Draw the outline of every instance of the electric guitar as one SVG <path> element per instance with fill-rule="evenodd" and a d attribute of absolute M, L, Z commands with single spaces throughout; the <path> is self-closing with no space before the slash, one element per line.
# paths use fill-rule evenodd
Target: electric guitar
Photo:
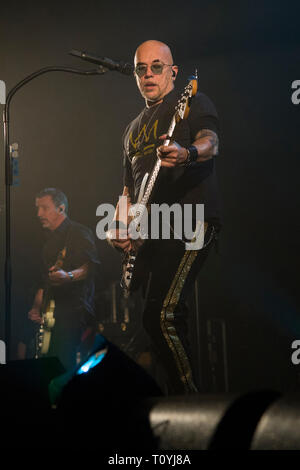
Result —
<path fill-rule="evenodd" d="M 134 245 L 134 249 L 124 255 L 122 263 L 122 272 L 121 285 L 124 289 L 125 295 L 129 295 L 133 291 L 137 290 L 141 283 L 144 273 L 142 255 L 144 251 L 145 240 L 141 237 Z M 192 97 L 197 93 L 197 70 L 194 76 L 190 77 L 189 81 L 175 107 L 175 112 L 173 116 L 167 133 L 167 137 L 162 144 L 165 146 L 169 145 L 176 126 L 180 121 L 187 118 L 189 113 Z M 157 158 L 155 165 L 149 177 L 149 173 L 146 173 L 143 179 L 139 196 L 131 224 L 135 225 L 138 232 L 140 228 L 140 221 L 143 220 L 143 216 L 147 210 L 147 206 L 161 167 L 161 159 Z"/>
<path fill-rule="evenodd" d="M 55 301 L 52 297 L 51 292 L 51 287 L 48 283 L 44 291 L 43 299 L 42 312 L 41 316 L 42 320 L 37 330 L 36 337 L 35 358 L 39 358 L 39 357 L 48 353 L 50 345 L 52 331 L 55 324 L 55 319 L 54 315 L 55 309 Z M 59 253 L 58 257 L 54 265 L 56 271 L 62 268 L 63 264 L 66 254 L 66 247 L 64 247 Z"/>

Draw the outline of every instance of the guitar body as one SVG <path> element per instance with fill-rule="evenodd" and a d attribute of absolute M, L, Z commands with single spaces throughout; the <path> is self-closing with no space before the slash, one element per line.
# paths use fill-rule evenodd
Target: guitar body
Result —
<path fill-rule="evenodd" d="M 147 278 L 149 273 L 150 264 L 149 255 L 149 246 L 151 242 L 149 240 L 145 240 L 144 242 L 137 251 L 132 251 L 124 256 L 122 267 L 123 272 L 122 273 L 121 286 L 127 294 L 134 292 L 142 285 Z"/>
<path fill-rule="evenodd" d="M 48 304 L 45 313 L 42 314 L 42 322 L 40 326 L 40 345 L 39 343 L 40 350 L 40 354 L 43 355 L 47 354 L 49 352 L 52 330 L 55 324 L 54 312 L 55 310 L 55 303 L 54 299 L 51 299 Z"/>
<path fill-rule="evenodd" d="M 41 316 L 42 320 L 37 332 L 36 337 L 36 347 L 35 358 L 38 358 L 43 355 L 46 355 L 49 351 L 51 339 L 52 331 L 55 325 L 55 319 L 54 315 L 55 311 L 55 301 L 51 295 L 51 287 L 48 285 L 45 290 L 44 294 L 43 305 L 43 310 Z M 64 259 L 66 255 L 66 248 L 60 251 L 57 260 L 54 266 L 57 271 L 62 268 Z"/>

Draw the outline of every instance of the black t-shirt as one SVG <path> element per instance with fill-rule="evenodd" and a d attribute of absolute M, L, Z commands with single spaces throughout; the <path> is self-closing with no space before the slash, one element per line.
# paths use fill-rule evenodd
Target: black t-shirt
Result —
<path fill-rule="evenodd" d="M 56 307 L 62 311 L 67 310 L 75 310 L 82 309 L 87 312 L 93 314 L 94 312 L 94 304 L 95 284 L 94 279 L 95 267 L 99 262 L 95 241 L 91 230 L 83 225 L 66 218 L 56 230 L 52 231 L 47 231 L 47 239 L 43 249 L 42 258 L 43 262 L 40 288 L 49 289 L 51 294 L 55 301 Z M 75 281 L 57 286 L 49 286 L 48 279 L 48 274 L 49 268 L 55 264 L 61 251 L 66 246 L 66 254 L 63 263 L 62 269 L 67 272 L 74 270 L 88 262 L 90 263 L 88 277 L 81 281 Z"/>
<path fill-rule="evenodd" d="M 123 138 L 124 160 L 124 185 L 128 187 L 133 203 L 137 200 L 144 175 L 152 170 L 157 159 L 156 148 L 162 144 L 161 135 L 167 133 L 180 94 L 173 90 L 164 97 L 163 103 L 145 109 L 127 126 Z M 151 202 L 161 203 L 166 202 L 170 204 L 177 202 L 181 204 L 204 204 L 205 219 L 219 221 L 219 206 L 214 158 L 204 162 L 194 162 L 189 167 L 161 168 L 152 196 Z M 184 147 L 190 146 L 193 142 L 198 131 L 202 129 L 209 129 L 218 134 L 219 130 L 218 116 L 215 107 L 209 98 L 202 93 L 197 93 L 192 102 L 190 112 L 187 119 L 183 120 L 176 126 L 173 136 L 175 141 Z"/>

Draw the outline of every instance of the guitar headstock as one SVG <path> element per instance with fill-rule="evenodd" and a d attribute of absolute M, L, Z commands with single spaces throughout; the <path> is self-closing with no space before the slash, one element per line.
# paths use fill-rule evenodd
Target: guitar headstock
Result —
<path fill-rule="evenodd" d="M 191 101 L 193 96 L 197 93 L 198 85 L 198 81 L 197 68 L 195 71 L 195 75 L 189 77 L 189 81 L 184 90 L 177 104 L 176 109 L 176 122 L 180 122 L 179 121 L 187 118 L 190 110 Z"/>

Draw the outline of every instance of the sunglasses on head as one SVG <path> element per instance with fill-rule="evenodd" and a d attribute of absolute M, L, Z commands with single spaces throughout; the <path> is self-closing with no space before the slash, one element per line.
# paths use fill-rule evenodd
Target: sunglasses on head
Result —
<path fill-rule="evenodd" d="M 162 74 L 163 70 L 163 68 L 166 66 L 171 67 L 174 65 L 165 64 L 161 62 L 156 62 L 152 64 L 151 63 L 150 68 L 153 74 L 157 75 Z M 134 70 L 136 74 L 139 78 L 143 77 L 147 72 L 147 70 L 148 66 L 144 64 L 138 64 L 135 68 Z"/>

